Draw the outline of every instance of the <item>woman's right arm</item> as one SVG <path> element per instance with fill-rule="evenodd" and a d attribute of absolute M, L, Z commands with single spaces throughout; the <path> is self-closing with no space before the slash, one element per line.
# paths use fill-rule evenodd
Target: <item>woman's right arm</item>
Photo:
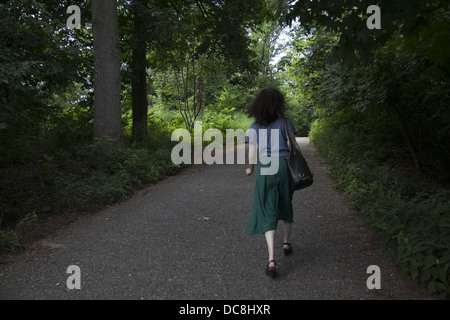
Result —
<path fill-rule="evenodd" d="M 249 143 L 248 147 L 249 147 L 248 157 L 249 159 L 249 168 L 246 169 L 246 173 L 247 175 L 251 175 L 254 169 L 255 164 L 257 163 L 257 148 L 255 144 Z"/>

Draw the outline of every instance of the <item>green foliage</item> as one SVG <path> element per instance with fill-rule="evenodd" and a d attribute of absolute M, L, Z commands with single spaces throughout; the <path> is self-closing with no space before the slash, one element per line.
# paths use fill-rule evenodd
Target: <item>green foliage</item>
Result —
<path fill-rule="evenodd" d="M 38 217 L 35 211 L 31 212 L 33 213 L 29 213 L 21 220 L 19 222 L 16 226 L 18 229 L 22 230 L 22 231 L 32 227 L 38 224 Z"/>
<path fill-rule="evenodd" d="M 54 120 L 62 116 L 64 108 L 53 98 L 57 95 L 62 95 L 66 93 L 73 83 L 85 83 L 87 75 L 90 69 L 90 56 L 83 50 L 84 40 L 78 40 L 76 33 L 63 28 L 65 21 L 58 15 L 58 11 L 51 11 L 48 7 L 57 6 L 54 1 L 31 1 L 20 0 L 1 2 L 0 7 L 0 79 L 0 148 L 2 156 L 8 161 L 22 161 L 20 155 L 27 154 L 30 149 L 40 148 L 42 138 L 54 124 Z M 80 31 L 77 35 L 82 35 L 85 31 Z"/>
<path fill-rule="evenodd" d="M 294 126 L 296 130 L 296 135 L 302 137 L 307 137 L 309 133 L 310 129 L 311 122 L 313 121 L 314 115 L 314 108 L 309 104 L 301 100 L 299 102 L 294 95 L 294 97 L 287 95 L 288 105 L 286 115 L 292 119 Z"/>
<path fill-rule="evenodd" d="M 345 60 L 348 64 L 359 60 L 370 61 L 374 51 L 383 46 L 394 36 L 399 36 L 407 38 L 417 38 L 413 45 L 427 48 L 427 57 L 430 58 L 432 68 L 437 68 L 446 64 L 448 73 L 449 53 L 448 49 L 448 15 L 450 3 L 446 0 L 379 0 L 375 2 L 371 0 L 335 0 L 331 6 L 327 1 L 314 0 L 308 1 L 274 0 L 269 0 L 267 9 L 273 18 L 279 19 L 280 22 L 290 24 L 294 21 L 299 21 L 308 32 L 320 27 L 324 27 L 330 31 L 338 33 L 340 45 L 333 49 L 334 53 L 333 57 L 335 61 Z M 366 27 L 366 22 L 370 14 L 366 12 L 367 8 L 374 4 L 378 5 L 382 12 L 382 29 L 371 30 Z"/>
<path fill-rule="evenodd" d="M 4 252 L 6 251 L 15 253 L 24 251 L 27 248 L 22 244 L 20 243 L 17 235 L 15 231 L 10 229 L 6 229 L 8 230 L 0 230 L 0 252 Z"/>
<path fill-rule="evenodd" d="M 379 160 L 365 147 L 367 140 L 349 127 L 338 127 L 331 125 L 329 121 L 323 119 L 314 121 L 311 130 L 310 137 L 316 146 L 326 159 L 332 173 L 338 180 L 344 192 L 348 195 L 352 202 L 369 221 L 372 229 L 382 240 L 384 248 L 395 255 L 395 260 L 405 273 L 410 274 L 413 279 L 427 284 L 430 292 L 437 292 L 446 297 L 450 296 L 450 210 L 450 192 L 437 186 L 433 186 L 418 176 L 384 165 L 379 165 Z"/>
<path fill-rule="evenodd" d="M 253 118 L 249 118 L 244 112 L 240 112 L 236 114 L 234 118 L 229 124 L 229 128 L 232 129 L 242 129 L 244 132 L 247 131 L 254 120 Z"/>
<path fill-rule="evenodd" d="M 160 134 L 161 142 L 153 142 L 157 149 L 127 147 L 121 148 L 105 149 L 99 144 L 87 144 L 59 150 L 50 155 L 43 155 L 37 164 L 29 164 L 20 170 L 7 172 L 3 172 L 6 178 L 13 174 L 10 180 L 4 180 L 1 184 L 7 188 L 2 191 L 0 205 L 2 212 L 0 249 L 11 251 L 21 250 L 20 237 L 37 223 L 37 219 L 67 211 L 80 212 L 90 211 L 105 205 L 113 203 L 124 198 L 141 186 L 177 172 L 181 167 L 173 164 L 170 155 L 170 151 L 173 144 L 165 134 Z M 31 210 L 32 214 L 25 214 Z"/>
<path fill-rule="evenodd" d="M 33 212 L 29 213 L 22 219 L 17 223 L 15 230 L 10 229 L 0 230 L 0 252 L 6 251 L 15 253 L 25 251 L 27 247 L 20 242 L 20 235 L 24 234 L 38 224 L 38 217 L 34 210 Z"/>
<path fill-rule="evenodd" d="M 223 88 L 219 96 L 216 101 L 216 106 L 212 107 L 216 110 L 220 112 L 221 110 L 226 109 L 234 108 L 241 111 L 245 111 L 248 107 L 254 97 L 257 93 L 254 88 L 248 88 L 240 84 L 235 85 L 230 85 Z"/>
<path fill-rule="evenodd" d="M 117 148 L 105 150 L 99 145 L 84 145 L 65 152 L 58 153 L 53 160 L 45 165 L 44 174 L 55 189 L 62 205 L 69 207 L 89 204 L 91 202 L 111 203 L 123 198 L 138 186 L 153 181 L 163 176 L 173 173 L 176 167 L 171 163 L 170 154 L 167 149 L 152 151 L 148 149 L 124 148 Z"/>
<path fill-rule="evenodd" d="M 343 63 L 331 63 L 326 58 L 332 51 L 323 49 L 323 43 L 328 43 L 333 46 L 338 45 L 332 41 L 336 36 L 319 30 L 317 35 L 311 38 L 306 54 L 293 62 L 293 67 L 301 68 L 302 72 L 294 79 L 306 92 L 303 97 L 306 104 L 312 103 L 315 109 L 315 115 L 337 125 L 349 126 L 360 134 L 372 137 L 368 144 L 385 149 L 379 156 L 385 156 L 385 161 L 411 167 L 430 174 L 444 182 L 450 178 L 449 168 L 446 164 L 450 161 L 448 152 L 443 151 L 449 149 L 450 133 L 448 126 L 450 117 L 448 81 L 441 78 L 440 73 L 431 72 L 428 68 L 430 63 L 425 54 L 425 48 L 409 48 L 410 39 L 394 37 L 372 54 L 374 58 L 370 64 L 359 64 L 347 65 Z"/>
<path fill-rule="evenodd" d="M 230 128 L 231 121 L 235 119 L 235 108 L 224 108 L 219 111 L 212 111 L 206 110 L 202 118 L 203 123 L 202 124 L 204 131 L 211 128 L 220 130 L 223 133 L 225 133 L 225 130 Z"/>

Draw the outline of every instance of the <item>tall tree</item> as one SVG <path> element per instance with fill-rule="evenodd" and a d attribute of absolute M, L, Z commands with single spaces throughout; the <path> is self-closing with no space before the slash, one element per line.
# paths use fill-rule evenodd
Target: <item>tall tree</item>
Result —
<path fill-rule="evenodd" d="M 147 124 L 148 112 L 147 89 L 147 76 L 146 72 L 147 62 L 146 55 L 147 51 L 146 28 L 147 24 L 145 14 L 146 5 L 144 0 L 134 0 L 132 4 L 133 20 L 133 27 L 131 45 L 132 50 L 131 73 L 132 101 L 132 143 L 145 145 L 149 140 Z"/>
<path fill-rule="evenodd" d="M 131 140 L 133 144 L 140 145 L 146 145 L 149 140 L 148 131 L 148 94 L 150 87 L 151 80 L 148 76 L 147 72 L 150 64 L 146 56 L 153 50 L 165 53 L 172 48 L 170 39 L 175 23 L 172 19 L 176 18 L 172 12 L 166 9 L 169 5 L 167 0 L 137 0 L 127 1 L 121 0 L 120 3 L 119 17 L 122 60 L 123 65 L 123 84 L 131 88 L 132 125 Z"/>
<path fill-rule="evenodd" d="M 108 146 L 123 146 L 123 135 L 121 117 L 121 96 L 120 73 L 120 53 L 118 31 L 118 24 L 117 1 L 113 0 L 104 1 L 102 0 L 92 0 L 92 25 L 94 52 L 95 73 L 94 78 L 94 141 L 102 141 Z"/>

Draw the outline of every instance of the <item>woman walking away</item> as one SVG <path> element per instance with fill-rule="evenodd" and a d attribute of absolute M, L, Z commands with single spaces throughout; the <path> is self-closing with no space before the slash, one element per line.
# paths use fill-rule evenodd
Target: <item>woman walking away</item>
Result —
<path fill-rule="evenodd" d="M 253 198 L 253 207 L 247 229 L 248 235 L 265 234 L 269 256 L 269 262 L 266 268 L 266 274 L 272 278 L 275 278 L 276 263 L 274 259 L 275 243 L 275 232 L 277 228 L 278 220 L 283 220 L 284 234 L 283 250 L 285 255 L 289 255 L 292 251 L 290 240 L 291 227 L 293 220 L 292 198 L 293 194 L 290 185 L 290 179 L 286 158 L 289 154 L 284 117 L 285 101 L 283 94 L 277 89 L 269 87 L 261 91 L 254 100 L 247 111 L 248 117 L 254 117 L 256 121 L 251 124 L 247 137 L 249 144 L 249 160 L 250 166 L 246 170 L 246 175 L 252 175 L 258 154 L 259 158 Z M 292 132 L 296 132 L 292 120 L 288 118 L 288 123 Z M 276 170 L 268 170 L 275 166 Z"/>

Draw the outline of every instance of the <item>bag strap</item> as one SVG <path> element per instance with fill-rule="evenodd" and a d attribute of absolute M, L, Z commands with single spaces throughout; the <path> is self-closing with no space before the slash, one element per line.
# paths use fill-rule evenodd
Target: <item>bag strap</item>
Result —
<path fill-rule="evenodd" d="M 287 142 L 289 143 L 289 147 L 290 149 L 292 148 L 292 144 L 290 134 L 291 134 L 290 131 L 288 120 L 288 119 L 285 115 L 284 120 L 284 122 L 286 134 Z"/>
<path fill-rule="evenodd" d="M 302 153 L 300 148 L 296 140 L 292 138 L 292 132 L 291 132 L 288 120 L 288 117 L 285 116 L 284 119 L 285 127 L 287 135 L 288 143 L 289 141 L 289 145 L 290 151 L 292 147 L 294 147 L 299 150 L 300 153 Z"/>

